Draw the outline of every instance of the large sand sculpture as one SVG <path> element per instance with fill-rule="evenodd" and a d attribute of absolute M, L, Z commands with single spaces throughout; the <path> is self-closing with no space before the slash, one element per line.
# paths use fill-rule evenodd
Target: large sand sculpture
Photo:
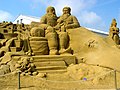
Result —
<path fill-rule="evenodd" d="M 115 18 L 112 23 L 114 22 L 115 23 L 111 25 L 110 29 L 110 33 L 108 36 L 104 37 L 100 36 L 81 26 L 80 25 L 76 17 L 71 15 L 70 11 L 71 11 L 70 7 L 67 7 L 63 8 L 63 15 L 59 18 L 56 16 L 54 7 L 48 7 L 45 15 L 42 17 L 41 22 L 32 22 L 31 25 L 26 25 L 22 23 L 20 24 L 14 24 L 6 22 L 0 23 L 0 40 L 1 38 L 0 45 L 0 66 L 2 67 L 0 70 L 0 74 L 5 74 L 11 72 L 16 72 L 17 74 L 17 70 L 20 70 L 21 75 L 37 75 L 39 71 L 39 73 L 59 72 L 59 73 L 67 71 L 67 67 L 71 67 L 71 63 L 73 66 L 76 64 L 82 63 L 88 65 L 88 69 L 90 65 L 107 68 L 112 69 L 119 71 L 120 71 L 120 57 L 119 34 L 119 30 L 116 25 L 117 25 Z M 1 69 L 4 68 L 4 70 Z"/>
<path fill-rule="evenodd" d="M 70 90 L 74 89 L 89 88 L 95 88 L 94 85 L 103 85 L 102 83 L 98 83 L 103 80 L 104 84 L 105 85 L 110 88 L 108 84 L 112 83 L 112 85 L 117 85 L 116 82 L 113 82 L 115 80 L 116 81 L 116 71 L 120 72 L 120 53 L 119 28 L 117 28 L 117 23 L 115 19 L 113 19 L 109 30 L 109 36 L 103 37 L 81 26 L 76 17 L 71 14 L 71 7 L 63 7 L 63 14 L 58 19 L 55 12 L 55 8 L 50 6 L 46 9 L 46 14 L 42 17 L 40 22 L 33 22 L 29 25 L 25 25 L 21 20 L 21 23 L 16 24 L 5 22 L 0 23 L 0 75 L 7 76 L 3 74 L 8 74 L 7 79 L 1 79 L 2 81 L 0 89 L 10 89 L 6 86 L 9 83 L 13 83 L 16 79 L 15 75 L 21 75 L 21 81 L 23 85 L 29 85 L 34 86 L 33 88 L 37 90 L 39 89 L 44 90 Z M 85 82 L 89 87 L 87 87 L 86 84 L 81 84 Z M 102 77 L 97 76 L 102 74 Z M 34 79 L 31 79 L 31 76 L 33 76 Z M 15 88 L 15 84 L 12 89 Z M 28 87 L 29 89 L 33 87 Z M 113 73 L 113 69 L 114 71 L 115 73 Z M 108 81 L 107 83 L 106 85 L 106 81 Z M 113 79 L 114 75 L 114 80 Z M 67 84 L 66 82 L 67 79 Z"/>

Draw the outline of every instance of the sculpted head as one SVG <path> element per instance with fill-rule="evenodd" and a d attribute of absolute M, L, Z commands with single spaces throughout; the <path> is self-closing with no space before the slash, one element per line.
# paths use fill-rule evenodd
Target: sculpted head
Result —
<path fill-rule="evenodd" d="M 113 19 L 111 25 L 111 27 L 114 26 L 116 27 L 117 25 L 116 19 Z"/>
<path fill-rule="evenodd" d="M 71 15 L 71 14 L 70 11 L 71 13 L 71 8 L 69 7 L 64 7 L 63 10 L 63 14 L 70 14 Z"/>
<path fill-rule="evenodd" d="M 55 8 L 51 6 L 47 7 L 46 13 L 47 12 L 49 14 L 55 14 Z"/>

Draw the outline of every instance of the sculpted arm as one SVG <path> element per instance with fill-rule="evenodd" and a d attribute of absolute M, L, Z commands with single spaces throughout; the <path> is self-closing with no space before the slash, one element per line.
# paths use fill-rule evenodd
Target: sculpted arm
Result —
<path fill-rule="evenodd" d="M 46 15 L 42 16 L 40 20 L 40 24 L 47 24 L 46 16 L 44 16 Z"/>
<path fill-rule="evenodd" d="M 72 22 L 74 22 L 69 24 L 69 22 L 66 26 L 67 29 L 71 28 L 75 28 L 80 27 L 80 25 L 76 17 L 74 16 L 72 16 Z"/>
<path fill-rule="evenodd" d="M 62 27 L 64 25 L 63 21 L 64 22 L 62 17 L 59 17 L 57 21 L 57 24 L 54 28 L 57 30 L 61 28 L 61 25 Z"/>
<path fill-rule="evenodd" d="M 46 15 L 45 15 L 41 17 L 39 27 L 43 29 L 44 30 L 46 30 L 49 25 L 47 25 L 47 19 Z"/>

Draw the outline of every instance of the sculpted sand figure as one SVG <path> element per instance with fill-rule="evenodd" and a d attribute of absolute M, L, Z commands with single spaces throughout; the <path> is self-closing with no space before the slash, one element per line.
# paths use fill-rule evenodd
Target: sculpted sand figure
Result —
<path fill-rule="evenodd" d="M 118 45 L 119 45 L 119 28 L 117 28 L 117 24 L 116 19 L 113 19 L 109 30 L 109 37 L 113 39 L 114 42 Z"/>
<path fill-rule="evenodd" d="M 63 10 L 63 15 L 61 16 L 60 17 L 57 21 L 57 22 L 59 26 L 60 27 L 64 26 L 66 28 L 64 29 L 69 29 L 76 28 L 80 27 L 80 25 L 76 17 L 72 15 L 71 14 L 71 8 L 69 7 L 64 7 Z"/>
<path fill-rule="evenodd" d="M 50 55 L 54 55 L 58 54 L 58 39 L 57 34 L 54 28 L 55 25 L 56 27 L 57 23 L 57 19 L 58 19 L 55 12 L 55 8 L 51 6 L 49 6 L 46 11 L 46 14 L 43 16 L 42 16 L 39 24 L 38 27 L 35 27 L 31 29 L 31 31 L 36 32 L 36 31 L 37 29 L 38 31 L 37 30 L 38 33 L 39 31 L 40 29 L 38 28 L 44 29 L 42 30 L 44 31 L 40 31 L 42 33 L 42 32 L 46 35 L 43 35 L 47 38 L 48 42 L 49 52 Z"/>
<path fill-rule="evenodd" d="M 45 15 L 41 17 L 40 24 L 42 24 L 46 25 L 46 30 L 48 26 L 49 26 L 53 27 L 57 25 L 57 21 L 58 17 L 57 17 L 55 12 L 55 8 L 51 6 L 49 6 L 48 8 L 47 6 L 46 13 Z M 45 27 L 45 26 L 44 25 L 44 27 Z"/>
<path fill-rule="evenodd" d="M 58 24 L 56 26 L 57 29 L 59 29 L 59 33 L 58 31 L 59 35 L 59 42 L 60 46 L 59 44 L 60 48 L 59 53 L 61 54 L 68 53 L 69 52 L 70 54 L 69 50 L 70 48 L 68 44 L 69 44 L 69 39 L 67 31 L 67 29 L 72 29 L 80 27 L 80 25 L 76 17 L 71 15 L 71 8 L 69 7 L 64 7 L 63 10 L 63 15 L 61 16 L 60 17 L 57 21 Z"/>
<path fill-rule="evenodd" d="M 50 51 L 49 52 L 50 55 L 54 55 L 58 54 L 58 39 L 57 34 L 54 28 L 57 24 L 57 19 L 58 19 L 55 12 L 55 8 L 51 6 L 49 6 L 46 11 L 46 13 L 42 18 L 41 16 L 40 25 L 41 23 L 40 27 L 44 28 L 45 32 L 45 37 L 47 38 L 48 42 L 48 46 Z"/>
<path fill-rule="evenodd" d="M 49 6 L 46 11 L 46 14 L 43 16 L 42 16 L 39 24 L 38 27 L 35 27 L 31 29 L 31 31 L 36 32 L 38 32 L 40 30 L 41 27 L 45 32 L 45 37 L 46 37 L 48 41 L 49 53 L 51 55 L 63 54 L 67 53 L 71 53 L 69 45 L 69 37 L 67 32 L 66 31 L 67 29 L 71 29 L 75 28 L 80 27 L 79 23 L 76 17 L 71 15 L 70 11 L 71 13 L 71 11 L 70 7 L 64 7 L 63 10 L 63 14 L 58 20 L 58 16 L 57 18 L 55 11 L 55 8 L 51 6 Z M 38 31 L 36 31 L 37 29 Z M 58 52 L 59 50 L 59 54 Z"/>

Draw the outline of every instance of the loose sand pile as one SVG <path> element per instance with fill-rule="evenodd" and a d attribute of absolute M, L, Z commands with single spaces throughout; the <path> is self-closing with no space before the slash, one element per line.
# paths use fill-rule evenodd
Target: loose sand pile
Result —
<path fill-rule="evenodd" d="M 97 66 L 89 65 L 83 63 L 79 63 L 81 64 L 71 65 L 67 68 L 67 75 L 74 80 L 83 80 L 87 81 L 88 80 L 92 80 L 99 76 L 99 75 L 103 76 L 101 75 L 105 76 L 103 75 L 109 72 L 112 72 L 112 70 L 110 70 L 110 69 Z"/>

